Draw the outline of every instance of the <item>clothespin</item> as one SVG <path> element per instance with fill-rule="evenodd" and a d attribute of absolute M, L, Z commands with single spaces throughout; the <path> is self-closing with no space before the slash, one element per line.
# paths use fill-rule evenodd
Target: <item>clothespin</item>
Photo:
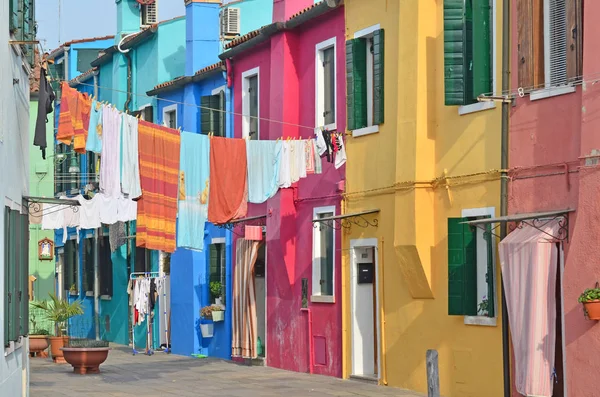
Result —
<path fill-rule="evenodd" d="M 180 134 L 181 132 L 181 127 L 180 127 L 177 129 Z"/>
<path fill-rule="evenodd" d="M 141 120 L 141 113 L 140 113 L 135 117 L 139 120 Z"/>

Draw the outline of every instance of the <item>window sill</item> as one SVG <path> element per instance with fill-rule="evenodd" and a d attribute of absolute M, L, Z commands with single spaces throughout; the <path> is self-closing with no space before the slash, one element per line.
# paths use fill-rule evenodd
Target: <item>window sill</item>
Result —
<path fill-rule="evenodd" d="M 336 131 L 337 129 L 337 123 L 334 122 L 323 126 L 317 127 L 319 129 L 324 129 L 328 131 Z"/>
<path fill-rule="evenodd" d="M 379 125 L 374 125 L 372 126 L 366 127 L 352 131 L 352 137 L 358 137 L 366 135 L 374 134 L 379 132 Z"/>
<path fill-rule="evenodd" d="M 335 303 L 335 299 L 334 296 L 314 295 L 312 295 L 311 298 L 311 303 L 331 303 L 331 304 Z"/>
<path fill-rule="evenodd" d="M 87 291 L 86 293 L 86 297 L 92 297 L 94 296 L 94 292 L 92 291 Z"/>
<path fill-rule="evenodd" d="M 497 326 L 497 321 L 496 317 L 474 316 L 465 316 L 464 319 L 464 324 L 467 325 L 489 326 L 493 327 Z"/>
<path fill-rule="evenodd" d="M 24 339 L 26 339 L 22 336 L 20 336 L 18 340 L 16 342 L 12 341 L 10 342 L 8 347 L 5 347 L 4 356 L 6 357 L 22 347 L 24 343 Z"/>
<path fill-rule="evenodd" d="M 566 86 L 550 87 L 538 90 L 531 92 L 529 96 L 531 101 L 533 101 L 552 97 L 576 92 L 576 87 L 568 85 Z"/>
<path fill-rule="evenodd" d="M 78 296 L 79 294 L 80 293 L 76 292 L 69 291 L 69 296 Z"/>
<path fill-rule="evenodd" d="M 108 301 L 112 300 L 112 297 L 109 295 L 101 295 L 100 298 L 101 300 Z"/>
<path fill-rule="evenodd" d="M 463 115 L 469 114 L 482 111 L 496 108 L 496 106 L 495 102 L 489 101 L 485 101 L 487 102 L 482 102 L 474 103 L 469 105 L 459 106 L 458 110 L 458 114 L 462 116 Z"/>

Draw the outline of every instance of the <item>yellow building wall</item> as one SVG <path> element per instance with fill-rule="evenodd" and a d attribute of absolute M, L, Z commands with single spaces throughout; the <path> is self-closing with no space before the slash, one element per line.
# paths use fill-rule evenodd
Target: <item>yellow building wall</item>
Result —
<path fill-rule="evenodd" d="M 377 227 L 362 228 L 355 226 L 343 233 L 343 309 L 344 377 L 350 377 L 352 367 L 350 287 L 350 241 L 356 239 L 377 238 L 379 251 L 379 304 L 383 304 L 381 363 L 380 382 L 425 393 L 427 389 L 425 356 L 429 348 L 439 352 L 441 394 L 447 397 L 499 397 L 503 395 L 500 283 L 500 265 L 496 262 L 496 280 L 497 324 L 493 326 L 465 325 L 463 316 L 448 316 L 447 218 L 460 216 L 463 209 L 494 207 L 499 216 L 500 200 L 500 180 L 497 172 L 484 173 L 500 167 L 501 107 L 459 116 L 457 106 L 444 106 L 443 0 L 345 0 L 346 28 L 347 39 L 353 38 L 356 31 L 378 24 L 385 30 L 385 120 L 377 134 L 347 138 L 347 175 L 345 213 L 379 209 Z M 501 88 L 501 3 L 496 8 L 496 91 Z M 433 180 L 447 175 L 449 180 Z"/>

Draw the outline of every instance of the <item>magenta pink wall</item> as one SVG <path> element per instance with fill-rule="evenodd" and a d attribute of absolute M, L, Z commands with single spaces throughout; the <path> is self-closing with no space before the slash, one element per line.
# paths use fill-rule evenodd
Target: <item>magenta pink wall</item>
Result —
<path fill-rule="evenodd" d="M 583 290 L 593 286 L 600 277 L 598 254 L 600 247 L 598 232 L 600 216 L 600 167 L 592 165 L 587 166 L 581 157 L 589 155 L 593 149 L 600 149 L 600 86 L 587 82 L 577 88 L 577 92 L 531 102 L 528 97 L 517 98 L 517 106 L 512 108 L 510 119 L 510 167 L 534 167 L 515 171 L 509 185 L 509 213 L 531 212 L 569 208 L 577 209 L 569 218 L 569 242 L 565 244 L 565 267 L 563 281 L 566 358 L 566 378 L 569 397 L 597 396 L 600 389 L 600 377 L 591 375 L 600 371 L 600 325 L 584 318 L 583 310 L 577 299 Z M 600 13 L 600 2 L 586 1 L 585 5 L 584 24 L 584 57 L 583 76 L 597 75 L 600 68 L 600 55 L 595 38 L 600 36 L 600 26 L 595 19 Z M 518 88 L 518 71 L 516 1 L 512 3 L 512 65 L 512 88 Z M 514 389 L 513 395 L 520 396 Z M 568 176 L 563 172 L 569 170 Z"/>
<path fill-rule="evenodd" d="M 302 297 L 301 292 L 302 278 L 309 279 L 309 296 L 312 289 L 312 264 L 313 208 L 325 206 L 337 206 L 336 214 L 340 213 L 340 194 L 337 190 L 337 183 L 345 178 L 345 165 L 337 170 L 324 159 L 322 175 L 309 175 L 290 189 L 281 189 L 277 195 L 263 205 L 250 205 L 248 216 L 270 213 L 267 220 L 267 366 L 308 373 L 310 361 L 307 312 L 301 311 Z M 345 29 L 343 8 L 338 8 L 291 31 L 281 32 L 272 37 L 270 41 L 233 58 L 234 105 L 236 113 L 242 114 L 241 86 L 242 72 L 260 66 L 259 89 L 260 117 L 308 127 L 300 127 L 262 120 L 260 124 L 260 139 L 274 139 L 281 137 L 293 137 L 310 138 L 314 136 L 315 114 L 315 45 L 336 36 L 337 104 L 337 126 L 339 131 L 345 131 L 346 108 L 345 99 Z M 325 341 L 326 365 L 314 367 L 314 373 L 342 377 L 341 308 L 341 233 L 336 231 L 335 274 L 335 303 L 309 303 L 313 321 L 313 338 Z M 234 137 L 242 137 L 241 116 L 234 116 Z"/>

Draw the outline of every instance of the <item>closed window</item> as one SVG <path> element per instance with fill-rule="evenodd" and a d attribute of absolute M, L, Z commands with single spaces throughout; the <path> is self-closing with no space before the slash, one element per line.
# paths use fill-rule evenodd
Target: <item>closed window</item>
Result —
<path fill-rule="evenodd" d="M 334 282 L 335 250 L 334 244 L 335 232 L 333 228 L 334 224 L 332 220 L 327 220 L 320 222 L 315 222 L 316 227 L 313 230 L 313 255 L 312 278 L 313 283 L 312 288 L 313 302 L 315 297 L 328 297 L 333 298 L 334 294 Z M 335 214 L 335 207 L 321 207 L 314 210 L 314 219 L 332 218 Z"/>
<path fill-rule="evenodd" d="M 242 73 L 242 109 L 243 114 L 242 133 L 244 138 L 248 137 L 253 140 L 258 140 L 259 138 L 259 85 L 259 69 L 257 68 Z"/>
<path fill-rule="evenodd" d="M 172 105 L 172 106 L 165 107 L 163 110 L 163 122 L 164 126 L 174 129 L 178 128 L 177 127 L 177 112 L 176 105 Z"/>
<path fill-rule="evenodd" d="M 317 44 L 316 73 L 316 126 L 321 127 L 325 126 L 329 129 L 335 129 L 336 117 L 336 110 L 335 61 L 335 38 Z"/>
<path fill-rule="evenodd" d="M 218 94 L 201 97 L 201 110 L 200 115 L 201 133 L 205 134 L 212 133 L 216 136 L 225 137 L 225 95 L 224 91 L 220 91 Z"/>
<path fill-rule="evenodd" d="M 154 122 L 153 109 L 154 108 L 150 105 L 144 107 L 140 109 L 139 113 L 142 120 L 150 122 Z"/>
<path fill-rule="evenodd" d="M 94 288 L 94 266 L 95 246 L 94 237 L 90 237 L 83 240 L 82 266 L 83 276 L 83 291 L 89 295 L 93 294 Z"/>
<path fill-rule="evenodd" d="M 139 273 L 144 273 L 152 271 L 151 260 L 151 250 L 148 250 L 142 247 L 135 247 L 134 268 L 134 272 Z"/>
<path fill-rule="evenodd" d="M 4 342 L 5 348 L 12 341 L 17 341 L 20 336 L 28 334 L 28 318 L 29 298 L 28 300 L 29 276 L 29 225 L 28 216 L 5 206 L 4 217 L 4 261 L 3 265 L 4 281 Z"/>
<path fill-rule="evenodd" d="M 346 69 L 347 91 L 347 122 L 349 130 L 355 130 L 381 124 L 384 122 L 384 29 L 379 29 L 346 42 Z"/>
<path fill-rule="evenodd" d="M 477 102 L 477 97 L 482 94 L 488 94 L 492 92 L 492 63 L 493 59 L 492 48 L 492 40 L 493 34 L 491 13 L 492 9 L 490 3 L 494 0 L 444 0 L 444 69 L 445 105 L 467 105 Z"/>
<path fill-rule="evenodd" d="M 209 283 L 211 299 L 211 303 L 215 303 L 217 298 L 221 299 L 221 303 L 225 305 L 226 287 L 226 281 L 225 274 L 226 276 L 225 247 L 226 247 L 224 243 L 218 243 L 209 245 Z"/>
<path fill-rule="evenodd" d="M 74 294 L 77 294 L 79 290 L 79 285 L 78 278 L 79 280 L 78 263 L 78 245 L 76 240 L 66 240 L 64 247 L 63 281 L 64 288 Z"/>
<path fill-rule="evenodd" d="M 448 315 L 476 316 L 495 317 L 495 276 L 493 238 L 489 224 L 485 230 L 463 223 L 468 221 L 483 218 L 490 218 L 487 216 L 469 218 L 448 218 Z"/>
<path fill-rule="evenodd" d="M 519 86 L 528 91 L 537 88 L 551 87 L 565 85 L 582 75 L 582 40 L 583 32 L 581 20 L 582 14 L 582 0 L 517 0 L 518 34 L 518 76 Z"/>
<path fill-rule="evenodd" d="M 113 296 L 113 265 L 111 257 L 111 253 L 109 240 L 109 236 L 100 236 L 98 243 L 99 243 L 99 257 L 98 261 L 99 281 L 99 295 L 104 296 Z"/>

